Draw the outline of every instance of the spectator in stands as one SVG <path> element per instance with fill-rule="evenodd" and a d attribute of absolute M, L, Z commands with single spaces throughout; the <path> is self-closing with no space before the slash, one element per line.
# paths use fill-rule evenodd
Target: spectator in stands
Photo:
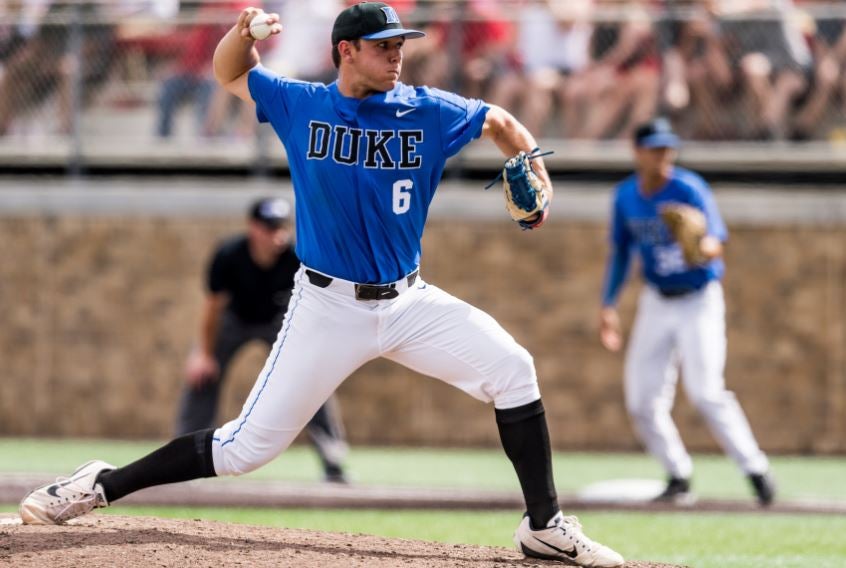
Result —
<path fill-rule="evenodd" d="M 335 18 L 346 6 L 341 0 L 312 0 L 301 2 L 289 0 L 277 8 L 282 23 L 296 21 L 296 25 L 285 26 L 285 33 L 279 35 L 277 42 L 261 55 L 264 65 L 283 75 L 303 80 L 327 83 L 334 81 L 337 73 L 330 57 L 325 48 L 326 38 L 330 35 Z"/>
<path fill-rule="evenodd" d="M 180 3 L 180 16 L 192 22 L 189 30 L 180 30 L 179 38 L 183 38 L 177 50 L 177 56 L 161 85 L 158 98 L 158 112 L 156 132 L 160 138 L 172 137 L 176 113 L 185 102 L 194 102 L 197 131 L 202 135 L 216 134 L 228 108 L 227 97 L 220 97 L 215 107 L 217 114 L 209 115 L 211 105 L 217 86 L 212 74 L 212 57 L 218 40 L 229 28 L 229 15 L 242 9 L 248 5 L 257 5 L 261 2 L 201 0 L 192 2 L 184 1 Z M 215 20 L 221 14 L 220 24 Z"/>
<path fill-rule="evenodd" d="M 821 16 L 816 19 L 816 37 L 817 41 L 826 51 L 829 55 L 833 56 L 840 70 L 840 76 L 843 81 L 841 97 L 846 104 L 846 69 L 846 5 L 841 5 L 839 11 L 834 14 L 828 13 Z"/>
<path fill-rule="evenodd" d="M 846 80 L 846 74 L 841 73 L 846 65 L 846 4 L 842 4 L 839 10 L 832 11 L 830 6 L 825 10 L 820 12 L 814 20 L 814 42 L 815 46 L 834 58 L 841 72 L 840 77 Z M 813 2 L 799 2 L 799 4 L 809 4 L 809 8 L 813 6 Z"/>
<path fill-rule="evenodd" d="M 796 141 L 805 140 L 820 136 L 820 126 L 828 123 L 825 119 L 834 108 L 834 102 L 841 79 L 844 75 L 843 70 L 846 59 L 846 33 L 844 33 L 844 13 L 837 18 L 823 17 L 816 20 L 806 12 L 797 10 L 796 19 L 810 45 L 814 63 L 812 73 L 805 92 L 801 95 L 791 118 L 789 137 Z"/>
<path fill-rule="evenodd" d="M 501 76 L 488 96 L 490 101 L 501 106 L 518 108 L 517 114 L 530 131 L 542 134 L 563 135 L 568 138 L 573 136 L 575 127 L 585 112 L 585 106 L 593 103 L 585 96 L 589 93 L 588 76 L 583 73 L 590 61 L 590 44 L 592 32 L 591 14 L 593 6 L 592 0 L 533 0 L 525 6 L 517 23 L 517 51 L 521 68 Z M 552 119 L 558 107 L 562 128 L 549 130 L 556 123 Z"/>
<path fill-rule="evenodd" d="M 499 77 L 518 66 L 515 51 L 515 36 L 512 18 L 504 14 L 502 5 L 495 0 L 469 0 L 465 2 L 446 0 L 437 7 L 435 16 L 438 20 L 425 30 L 442 41 L 438 47 L 447 57 L 448 78 L 449 88 L 469 98 L 488 98 L 487 94 Z M 426 77 L 426 84 L 431 84 Z"/>
<path fill-rule="evenodd" d="M 602 0 L 596 4 L 606 17 L 596 24 L 592 36 L 591 56 L 592 62 L 585 72 L 582 92 L 571 92 L 569 96 L 594 101 L 583 115 L 583 121 L 570 127 L 574 138 L 598 139 L 612 137 L 629 138 L 636 125 L 649 119 L 655 113 L 659 91 L 660 58 L 652 30 L 650 17 L 643 0 Z"/>
<path fill-rule="evenodd" d="M 686 138 L 705 140 L 720 139 L 733 130 L 731 123 L 735 118 L 725 111 L 725 101 L 730 98 L 735 81 L 716 21 L 706 9 L 703 0 L 692 0 L 682 7 L 674 0 L 662 0 L 661 18 L 656 22 L 656 27 L 664 77 L 662 84 L 661 107 L 665 114 L 672 115 Z"/>
<path fill-rule="evenodd" d="M 846 113 L 846 15 L 838 18 L 839 22 L 840 31 L 836 41 L 831 41 L 832 53 L 836 59 L 840 70 L 839 93 L 839 98 L 841 105 L 841 113 Z"/>
<path fill-rule="evenodd" d="M 485 98 L 489 90 L 493 88 L 499 76 L 517 67 L 517 60 L 514 49 L 515 31 L 511 18 L 506 16 L 500 3 L 495 0 L 468 0 L 462 29 L 461 90 L 464 96 L 474 98 Z"/>
<path fill-rule="evenodd" d="M 742 89 L 746 104 L 742 114 L 749 117 L 749 122 L 739 134 L 757 140 L 783 139 L 787 136 L 789 128 L 788 115 L 793 105 L 806 90 L 814 68 L 812 54 L 795 19 L 791 17 L 794 9 L 792 0 L 709 0 L 710 7 L 720 20 L 725 46 L 733 68 L 737 70 L 738 82 Z"/>
<path fill-rule="evenodd" d="M 81 107 L 89 104 L 98 86 L 106 80 L 115 58 L 113 24 L 98 21 L 98 15 L 102 5 L 97 2 L 45 2 L 39 5 L 25 5 L 23 14 L 34 18 L 34 31 L 26 42 L 9 55 L 0 83 L 0 135 L 6 134 L 14 121 L 30 114 L 56 94 L 59 112 L 58 128 L 61 133 L 70 134 L 77 102 Z M 74 24 L 79 24 L 81 36 L 78 51 L 73 41 Z M 77 81 L 81 87 L 78 101 L 74 98 Z"/>
<path fill-rule="evenodd" d="M 255 107 L 236 98 L 216 84 L 214 84 L 209 100 L 205 109 L 197 108 L 197 119 L 201 135 L 213 137 L 217 137 L 230 135 L 239 138 L 249 138 L 255 135 L 256 122 L 255 115 Z"/>
<path fill-rule="evenodd" d="M 6 5 L 0 6 L 0 21 L 6 22 L 6 26 L 0 26 L 0 72 L 2 72 L 2 67 L 9 58 L 21 47 L 25 44 L 27 31 L 24 16 L 23 3 L 19 0 L 12 0 Z"/>
<path fill-rule="evenodd" d="M 401 20 L 424 32 L 426 36 L 404 44 L 402 48 L 404 52 L 401 81 L 409 85 L 424 85 L 444 89 L 453 89 L 451 73 L 453 65 L 450 56 L 450 30 L 456 30 L 457 26 L 449 26 L 445 24 L 455 17 L 458 8 L 454 2 L 442 1 L 413 11 L 407 16 L 400 13 Z"/>

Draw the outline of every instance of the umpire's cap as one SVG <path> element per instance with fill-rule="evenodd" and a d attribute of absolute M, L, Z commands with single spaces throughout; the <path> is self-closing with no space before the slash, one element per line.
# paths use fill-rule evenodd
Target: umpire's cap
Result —
<path fill-rule="evenodd" d="M 658 117 L 637 127 L 635 131 L 634 138 L 635 146 L 643 148 L 677 148 L 680 144 L 680 139 L 673 131 L 669 120 L 663 117 Z"/>
<path fill-rule="evenodd" d="M 281 198 L 272 198 L 266 197 L 258 200 L 253 203 L 249 210 L 249 215 L 250 219 L 257 221 L 271 228 L 277 228 L 289 222 L 290 221 L 292 208 L 289 202 Z"/>
<path fill-rule="evenodd" d="M 387 39 L 399 36 L 404 36 L 409 39 L 424 37 L 426 33 L 416 30 L 403 28 L 395 10 L 387 4 L 380 2 L 361 2 L 345 9 L 337 17 L 334 23 L 331 39 L 334 46 L 342 40 L 364 39 L 371 40 Z"/>

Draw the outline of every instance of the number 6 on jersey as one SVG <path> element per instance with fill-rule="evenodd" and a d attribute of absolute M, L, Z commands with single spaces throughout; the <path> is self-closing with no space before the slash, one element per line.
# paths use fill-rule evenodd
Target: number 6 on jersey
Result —
<path fill-rule="evenodd" d="M 406 213 L 410 207 L 411 195 L 410 191 L 413 187 L 413 183 L 411 179 L 403 179 L 401 180 L 397 180 L 393 185 L 392 199 L 393 211 L 397 215 Z"/>

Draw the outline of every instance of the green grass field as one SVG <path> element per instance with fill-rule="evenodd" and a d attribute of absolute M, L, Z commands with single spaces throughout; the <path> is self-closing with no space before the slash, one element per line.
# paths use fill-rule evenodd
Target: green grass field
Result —
<path fill-rule="evenodd" d="M 498 449 L 353 448 L 348 460 L 351 477 L 358 484 L 439 487 L 469 487 L 498 490 L 517 490 L 516 477 L 505 455 Z M 94 440 L 0 439 L 0 473 L 35 472 L 59 475 L 68 473 L 88 459 L 97 458 L 119 465 L 129 463 L 157 447 L 161 443 Z M 610 479 L 631 478 L 661 479 L 663 474 L 656 462 L 644 454 L 572 453 L 555 453 L 554 469 L 557 486 L 561 494 L 573 493 L 593 482 Z M 846 500 L 846 458 L 776 457 L 771 458 L 782 499 Z M 746 481 L 731 462 L 721 455 L 699 455 L 694 457 L 695 469 L 694 488 L 701 498 L 746 498 L 751 495 Z M 255 480 L 314 481 L 320 478 L 320 466 L 314 453 L 309 446 L 294 446 L 268 465 L 243 477 Z"/>
<path fill-rule="evenodd" d="M 592 512 L 578 514 L 589 535 L 612 546 L 629 558 L 667 562 L 703 568 L 732 567 L 786 567 L 842 568 L 846 563 L 846 516 L 760 514 Z M 227 508 L 117 507 L 104 513 L 213 519 L 227 522 L 374 534 L 392 537 L 510 547 L 510 537 L 519 519 L 519 512 L 501 512 L 263 509 Z M 395 485 L 516 490 L 516 477 L 500 450 L 448 450 L 389 448 L 353 448 L 348 464 L 355 483 L 366 485 Z M 72 440 L 1 439 L 0 444 L 0 473 L 38 472 L 52 475 L 66 474 L 82 462 L 95 457 L 121 465 L 156 447 L 157 443 Z M 774 457 L 771 462 L 779 483 L 781 500 L 810 499 L 826 501 L 846 501 L 846 458 Z M 555 474 L 560 494 L 572 493 L 596 480 L 624 478 L 661 478 L 659 466 L 643 454 L 555 454 Z M 751 498 L 746 482 L 729 461 L 720 456 L 695 456 L 695 489 L 702 498 Z M 263 469 L 246 476 L 254 480 L 312 481 L 319 478 L 319 465 L 310 447 L 294 447 Z M 14 503 L 0 507 L 5 512 L 15 511 Z"/>

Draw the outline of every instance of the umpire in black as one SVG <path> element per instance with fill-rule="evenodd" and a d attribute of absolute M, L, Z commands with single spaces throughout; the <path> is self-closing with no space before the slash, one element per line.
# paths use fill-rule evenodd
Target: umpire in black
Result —
<path fill-rule="evenodd" d="M 207 292 L 202 312 L 199 341 L 186 363 L 186 383 L 181 401 L 177 425 L 177 436 L 198 430 L 214 427 L 221 387 L 229 364 L 240 348 L 250 341 L 259 339 L 271 347 L 280 329 L 294 283 L 294 276 L 300 264 L 292 245 L 291 206 L 287 201 L 277 198 L 262 198 L 253 203 L 248 212 L 247 232 L 227 239 L 215 251 L 208 269 Z M 321 459 L 326 481 L 346 483 L 342 462 L 348 451 L 336 399 L 333 395 L 318 411 L 308 424 L 306 430 Z"/>

